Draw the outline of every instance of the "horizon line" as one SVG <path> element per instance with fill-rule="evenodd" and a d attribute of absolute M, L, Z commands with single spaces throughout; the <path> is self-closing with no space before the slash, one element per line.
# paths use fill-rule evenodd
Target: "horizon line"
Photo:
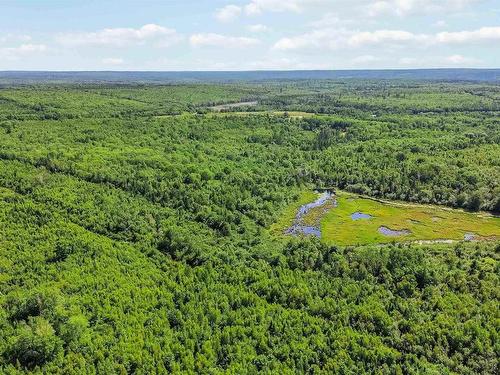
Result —
<path fill-rule="evenodd" d="M 500 70 L 500 67 L 430 67 L 428 68 L 369 68 L 365 69 L 361 68 L 350 68 L 328 69 L 266 69 L 244 70 L 91 70 L 13 70 L 9 69 L 5 70 L 0 69 L 0 73 L 13 73 L 36 72 L 65 73 L 85 73 L 89 72 L 94 73 L 98 72 L 107 73 L 190 73 L 233 73 L 256 72 L 331 72 L 354 71 L 418 71 L 441 70 Z"/>

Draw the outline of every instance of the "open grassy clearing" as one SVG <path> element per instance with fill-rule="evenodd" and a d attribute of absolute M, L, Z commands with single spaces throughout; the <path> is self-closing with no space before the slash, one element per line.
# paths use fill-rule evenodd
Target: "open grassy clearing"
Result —
<path fill-rule="evenodd" d="M 179 113 L 173 114 L 169 114 L 157 115 L 153 117 L 156 118 L 185 117 L 194 116 L 204 116 L 210 118 L 228 117 L 237 116 L 241 117 L 252 116 L 271 116 L 286 117 L 295 119 L 312 118 L 331 118 L 331 115 L 319 114 L 307 112 L 299 111 L 275 111 L 266 110 L 262 111 L 237 111 L 217 112 L 219 111 L 207 112 L 206 114 L 196 113 L 186 111 Z"/>
<path fill-rule="evenodd" d="M 258 115 L 262 116 L 267 115 L 282 116 L 286 116 L 292 118 L 296 118 L 300 119 L 302 118 L 325 117 L 329 115 L 322 115 L 310 112 L 298 111 L 281 111 L 265 110 L 263 111 L 239 111 L 217 112 L 210 112 L 207 116 L 247 116 Z"/>
<path fill-rule="evenodd" d="M 343 245 L 362 245 L 378 243 L 436 240 L 463 240 L 467 236 L 473 236 L 477 240 L 498 238 L 500 234 L 500 218 L 486 213 L 475 213 L 429 205 L 421 205 L 393 202 L 380 201 L 345 192 L 337 192 L 337 206 L 326 213 L 319 207 L 311 210 L 304 218 L 305 223 L 314 222 L 321 214 L 321 238 L 325 243 Z M 282 217 L 272 228 L 274 233 L 286 230 L 293 220 L 295 214 L 300 206 L 316 199 L 316 195 L 311 196 L 311 191 L 303 193 L 298 201 L 286 209 Z M 367 214 L 371 217 L 354 219 L 350 216 L 355 213 Z M 386 228 L 386 231 L 400 231 L 401 233 L 382 234 L 379 228 Z"/>

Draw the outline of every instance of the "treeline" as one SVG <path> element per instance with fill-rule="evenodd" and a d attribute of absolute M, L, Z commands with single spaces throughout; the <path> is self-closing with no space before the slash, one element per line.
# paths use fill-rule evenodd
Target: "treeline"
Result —
<path fill-rule="evenodd" d="M 263 91 L 258 87 L 246 87 L 226 85 L 156 85 L 152 86 L 134 85 L 130 86 L 120 85 L 105 87 L 97 85 L 40 85 L 36 86 L 5 88 L 0 91 L 0 120 L 47 120 L 113 118 L 134 118 L 147 116 L 178 115 L 184 112 L 195 112 L 199 109 L 208 106 L 244 100 L 248 98 L 253 98 Z"/>
<path fill-rule="evenodd" d="M 500 111 L 500 105 L 497 98 L 499 88 L 495 85 L 470 85 L 435 83 L 412 83 L 384 81 L 354 81 L 342 84 L 337 81 L 321 81 L 313 82 L 301 90 L 289 88 L 274 95 L 267 96 L 259 103 L 265 107 L 290 111 L 302 111 L 320 114 L 339 114 L 360 117 L 368 117 L 386 114 L 408 114 L 412 115 L 431 114 L 475 113 L 496 112 Z"/>

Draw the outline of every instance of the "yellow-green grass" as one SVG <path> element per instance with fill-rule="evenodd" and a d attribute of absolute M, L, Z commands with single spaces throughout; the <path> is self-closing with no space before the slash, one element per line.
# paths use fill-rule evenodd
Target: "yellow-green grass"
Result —
<path fill-rule="evenodd" d="M 204 114 L 204 116 L 209 117 L 218 117 L 241 116 L 264 116 L 268 115 L 277 116 L 285 116 L 285 112 L 289 118 L 295 118 L 299 119 L 303 118 L 324 117 L 329 116 L 325 114 L 318 114 L 309 112 L 295 111 L 265 111 L 245 111 L 211 112 Z M 153 117 L 160 119 L 163 118 L 182 117 L 199 116 L 199 114 L 186 111 L 178 114 L 173 114 L 157 115 Z"/>
<path fill-rule="evenodd" d="M 425 240 L 433 241 L 438 240 L 463 240 L 466 233 L 474 233 L 479 239 L 500 238 L 500 218 L 486 213 L 471 213 L 460 210 L 445 208 L 439 206 L 380 201 L 345 192 L 337 192 L 337 207 L 330 209 L 321 219 L 321 238 L 325 243 L 341 245 L 360 245 L 380 243 L 416 241 Z M 292 224 L 295 215 L 301 205 L 314 201 L 317 197 L 317 193 L 309 192 L 304 192 L 300 197 L 299 201 L 289 206 L 281 218 L 274 226 L 281 232 Z M 398 236 L 386 236 L 378 232 L 381 225 L 394 230 L 410 230 L 410 234 Z M 351 215 L 356 212 L 360 212 L 371 215 L 371 219 L 352 220 Z M 318 215 L 317 210 L 312 210 L 304 217 L 304 221 L 308 221 L 308 215 Z"/>
<path fill-rule="evenodd" d="M 472 233 L 481 237 L 500 237 L 500 218 L 483 213 L 470 213 L 459 210 L 446 209 L 438 206 L 382 202 L 343 192 L 339 192 L 337 196 L 338 205 L 324 216 L 321 222 L 322 238 L 325 242 L 346 245 L 378 243 L 385 243 L 395 241 L 438 240 L 444 239 L 463 240 L 465 234 Z M 393 230 L 410 230 L 411 234 L 399 236 L 386 236 L 377 231 L 382 225 Z M 351 215 L 355 212 L 360 212 L 371 215 L 370 219 L 351 220 Z"/>
<path fill-rule="evenodd" d="M 287 111 L 289 112 L 283 111 L 272 111 L 271 113 L 278 116 L 284 116 L 285 114 L 289 117 L 294 118 L 308 118 L 326 116 L 324 115 L 319 115 L 315 113 L 299 111 Z"/>
<path fill-rule="evenodd" d="M 221 117 L 228 116 L 262 116 L 267 115 L 282 116 L 286 115 L 291 118 L 304 118 L 321 117 L 325 117 L 329 115 L 318 114 L 309 112 L 295 111 L 267 111 L 239 111 L 217 112 L 211 112 L 206 115 L 211 117 L 217 116 Z"/>

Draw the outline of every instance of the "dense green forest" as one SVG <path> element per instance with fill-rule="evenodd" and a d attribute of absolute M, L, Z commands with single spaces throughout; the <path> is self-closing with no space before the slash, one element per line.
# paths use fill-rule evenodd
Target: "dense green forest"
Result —
<path fill-rule="evenodd" d="M 491 84 L 389 80 L 292 80 L 251 83 L 146 85 L 44 84 L 0 87 L 0 373 L 108 374 L 221 373 L 459 374 L 498 373 L 500 305 L 499 301 L 500 241 L 422 245 L 407 243 L 353 247 L 329 246 L 314 238 L 275 236 L 269 229 L 289 204 L 297 200 L 301 190 L 327 186 L 379 198 L 434 204 L 476 211 L 500 212 L 500 86 Z M 258 101 L 256 106 L 234 107 L 218 114 L 209 108 L 220 103 Z"/>

